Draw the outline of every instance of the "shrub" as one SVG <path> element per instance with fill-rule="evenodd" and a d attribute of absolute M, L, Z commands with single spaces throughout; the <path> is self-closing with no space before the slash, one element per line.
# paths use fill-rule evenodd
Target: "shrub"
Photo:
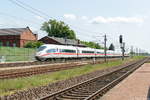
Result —
<path fill-rule="evenodd" d="M 33 42 L 29 42 L 23 47 L 28 48 L 37 48 L 44 44 L 43 42 L 38 41 L 34 42 L 32 41 Z"/>

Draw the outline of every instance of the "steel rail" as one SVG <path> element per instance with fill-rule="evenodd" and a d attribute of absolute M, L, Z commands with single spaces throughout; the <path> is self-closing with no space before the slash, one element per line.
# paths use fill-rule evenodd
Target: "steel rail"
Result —
<path fill-rule="evenodd" d="M 102 93 L 104 93 L 112 87 L 122 80 L 127 76 L 130 74 L 128 73 L 134 72 L 132 71 L 138 68 L 138 67 L 148 60 L 148 57 L 147 59 L 141 60 L 137 62 L 131 64 L 117 70 L 113 72 L 108 73 L 101 76 L 98 76 L 94 78 L 88 80 L 84 82 L 82 82 L 78 84 L 71 87 L 69 87 L 66 89 L 64 89 L 55 93 L 47 95 L 36 100 L 50 100 L 48 99 L 52 100 L 50 99 L 55 100 L 60 100 L 57 98 L 61 98 L 61 99 L 62 100 L 62 98 L 61 97 L 65 94 L 66 96 L 66 94 L 69 95 L 66 93 L 69 93 L 69 91 L 72 91 L 76 89 L 80 89 L 81 88 L 90 85 L 88 84 L 92 84 L 92 81 L 94 84 L 94 81 L 98 81 L 97 80 L 106 76 L 106 77 L 110 75 L 119 71 L 121 71 L 127 68 L 129 68 L 133 66 L 135 67 L 130 69 L 132 70 L 130 70 L 126 73 L 120 76 L 116 79 L 112 81 L 108 84 L 107 84 L 100 89 L 101 90 L 95 91 L 94 92 L 94 93 L 88 94 L 87 92 L 87 95 L 82 95 L 80 94 L 79 98 L 78 96 L 79 94 L 75 95 L 71 95 L 76 97 L 72 97 L 72 99 L 78 99 L 83 100 L 83 99 L 88 100 L 95 100 L 95 98 L 99 97 L 96 95 L 102 95 Z M 71 98 L 70 94 L 69 97 L 69 98 Z M 88 92 L 90 93 L 90 91 Z M 70 99 L 68 99 L 70 100 L 72 100 Z M 67 99 L 67 96 L 66 97 Z"/>
<path fill-rule="evenodd" d="M 133 68 L 127 72 L 123 75 L 118 78 L 105 86 L 93 94 L 83 100 L 95 100 L 100 97 L 104 95 L 104 93 L 105 93 L 109 90 L 114 86 L 117 84 L 129 75 L 134 71 L 140 66 L 146 62 L 147 61 L 145 61 L 141 62 L 141 63 L 136 66 L 138 67 Z"/>

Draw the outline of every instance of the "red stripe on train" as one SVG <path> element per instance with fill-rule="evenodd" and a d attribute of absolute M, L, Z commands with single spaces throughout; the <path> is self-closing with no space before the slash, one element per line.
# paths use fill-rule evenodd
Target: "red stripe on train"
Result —
<path fill-rule="evenodd" d="M 76 55 L 78 54 L 76 53 L 46 53 L 48 54 L 44 54 L 40 56 L 45 56 L 53 54 L 60 55 Z M 81 53 L 79 54 L 78 55 L 106 55 L 104 54 L 92 54 Z M 114 55 L 112 54 L 106 54 L 109 55 Z"/>

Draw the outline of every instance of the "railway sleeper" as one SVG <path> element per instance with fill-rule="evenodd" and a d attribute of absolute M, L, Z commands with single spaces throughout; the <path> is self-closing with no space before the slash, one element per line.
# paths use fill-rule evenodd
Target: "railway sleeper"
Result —
<path fill-rule="evenodd" d="M 94 89 L 93 86 L 91 86 L 87 87 L 77 88 L 75 89 L 80 91 L 83 90 L 81 91 L 86 91 Z"/>
<path fill-rule="evenodd" d="M 96 91 L 80 91 L 81 92 L 79 93 L 87 94 L 91 94 L 95 92 Z M 71 91 L 71 93 L 78 94 L 79 92 L 79 91 Z"/>
<path fill-rule="evenodd" d="M 88 95 L 94 92 L 82 91 L 75 91 L 77 92 L 73 91 L 70 91 L 66 94 L 70 93 L 71 94 L 77 94 Z"/>
<path fill-rule="evenodd" d="M 82 100 L 86 98 L 87 97 L 82 97 L 76 96 L 72 97 L 74 96 L 61 95 L 60 94 L 59 98 L 61 98 L 57 100 L 73 100 L 71 99 L 78 100 Z M 57 98 L 58 98 L 58 97 L 57 97 Z"/>
<path fill-rule="evenodd" d="M 65 93 L 64 95 L 69 96 L 77 97 L 75 96 L 80 97 L 88 97 L 90 95 L 88 94 L 82 94 L 82 92 L 80 92 L 77 94 L 72 93 L 68 92 L 69 93 Z"/>
<path fill-rule="evenodd" d="M 50 100 L 73 100 L 73 99 L 68 98 L 62 99 L 62 97 L 56 97 L 52 99 L 47 99 Z M 74 100 L 83 100 L 84 99 L 78 99 L 74 98 Z"/>
<path fill-rule="evenodd" d="M 95 92 L 96 91 L 83 90 L 85 91 L 80 91 L 80 93 L 91 94 Z M 72 90 L 74 91 L 70 91 L 73 93 L 79 93 L 79 90 Z"/>
<path fill-rule="evenodd" d="M 88 91 L 93 92 L 97 91 L 96 87 L 95 89 L 87 89 L 89 88 L 85 89 L 78 90 L 75 92 L 83 92 L 83 93 Z"/>

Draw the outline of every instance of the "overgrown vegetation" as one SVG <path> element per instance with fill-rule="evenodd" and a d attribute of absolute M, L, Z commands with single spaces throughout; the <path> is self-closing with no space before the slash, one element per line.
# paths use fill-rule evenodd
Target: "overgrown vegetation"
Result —
<path fill-rule="evenodd" d="M 97 43 L 93 42 L 80 41 L 82 42 L 81 43 L 91 48 L 99 49 L 103 49 L 104 48 Z"/>
<path fill-rule="evenodd" d="M 3 57 L 5 58 L 6 62 L 21 61 L 29 61 L 33 60 L 35 53 L 36 49 L 32 48 L 25 48 L 11 47 L 0 47 L 0 57 L 4 56 Z"/>
<path fill-rule="evenodd" d="M 26 43 L 24 47 L 27 48 L 38 48 L 45 43 L 41 42 L 42 41 L 33 41 L 35 42 L 32 41 L 30 42 L 27 43 L 27 45 Z"/>
<path fill-rule="evenodd" d="M 13 79 L 5 80 L 0 80 L 0 95 L 4 95 L 14 93 L 15 91 L 25 89 L 39 86 L 46 85 L 50 83 L 55 82 L 60 80 L 64 80 L 72 77 L 78 76 L 89 73 L 94 71 L 103 69 L 115 66 L 120 65 L 127 62 L 128 61 L 137 60 L 142 58 L 144 57 L 135 57 L 131 59 L 129 58 L 124 61 L 119 60 L 115 61 L 102 64 L 90 65 L 86 65 L 83 67 L 71 69 L 55 72 L 47 74 L 37 75 L 29 77 Z"/>
<path fill-rule="evenodd" d="M 111 43 L 108 49 L 109 50 L 111 50 L 115 51 L 115 48 L 113 44 Z"/>

